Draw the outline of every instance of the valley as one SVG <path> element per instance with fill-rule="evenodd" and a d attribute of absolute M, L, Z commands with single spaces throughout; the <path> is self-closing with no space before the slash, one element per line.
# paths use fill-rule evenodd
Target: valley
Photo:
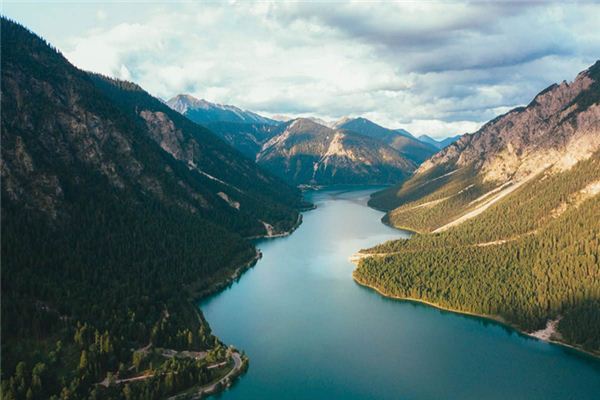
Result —
<path fill-rule="evenodd" d="M 290 237 L 256 242 L 264 257 L 227 290 L 204 299 L 199 304 L 215 333 L 225 341 L 245 350 L 250 359 L 250 367 L 242 379 L 221 395 L 225 399 L 329 399 L 334 398 L 361 399 L 371 397 L 386 399 L 408 398 L 415 400 L 438 398 L 487 399 L 519 398 L 535 399 L 562 398 L 594 399 L 598 390 L 599 359 L 565 347 L 545 342 L 519 333 L 503 324 L 484 318 L 453 313 L 415 302 L 390 299 L 355 283 L 352 278 L 355 267 L 347 258 L 360 248 L 368 248 L 388 240 L 413 239 L 410 234 L 379 223 L 382 213 L 365 206 L 374 188 L 346 186 L 306 192 L 307 199 L 316 204 L 316 209 L 303 214 L 303 224 Z"/>
<path fill-rule="evenodd" d="M 319 186 L 337 184 L 389 184 L 404 181 L 425 160 L 451 141 L 441 144 L 434 141 L 424 142 L 402 129 L 387 129 L 364 118 L 344 118 L 335 122 L 328 122 L 313 118 L 299 118 L 281 122 L 261 117 L 256 114 L 233 107 L 214 104 L 185 95 L 180 95 L 166 102 L 173 108 L 194 121 L 211 129 L 236 149 L 262 167 L 292 185 L 306 185 Z M 224 115 L 225 110 L 230 113 Z"/>
<path fill-rule="evenodd" d="M 7 400 L 160 399 L 322 399 L 596 399 L 600 386 L 600 60 L 580 72 L 572 80 L 550 85 L 519 108 L 515 88 L 506 82 L 523 78 L 507 72 L 502 84 L 475 86 L 460 81 L 463 69 L 486 82 L 492 78 L 474 66 L 450 68 L 456 86 L 442 87 L 438 70 L 415 57 L 405 59 L 418 72 L 395 76 L 405 64 L 363 75 L 345 63 L 331 63 L 325 85 L 315 77 L 327 69 L 320 62 L 315 70 L 308 52 L 290 58 L 313 74 L 282 78 L 287 69 L 278 67 L 276 77 L 224 87 L 235 74 L 249 75 L 249 66 L 284 51 L 257 41 L 235 40 L 212 52 L 172 52 L 185 36 L 155 27 L 139 37 L 160 37 L 108 57 L 103 52 L 120 44 L 73 47 L 65 53 L 19 23 L 1 15 L 1 217 L 2 301 L 0 397 Z M 166 61 L 202 54 L 193 64 L 152 70 L 133 65 L 157 49 Z M 71 61 L 83 56 L 109 63 L 122 56 L 128 54 L 116 70 L 86 69 Z M 234 26 L 253 16 L 280 12 L 266 3 L 230 23 Z M 547 84 L 548 73 L 519 88 L 520 94 Z M 142 29 L 142 24 L 122 24 L 111 40 Z M 281 19 L 289 31 L 321 19 L 313 17 L 307 21 Z M 371 34 L 348 46 L 355 60 Z M 237 47 L 220 66 L 215 62 L 229 46 Z M 192 93 L 223 100 L 222 104 L 179 93 Z M 198 30 L 192 40 L 201 45 L 208 31 Z M 96 9 L 95 20 L 99 26 L 108 16 Z M 239 62 L 246 52 L 253 55 L 252 64 Z M 258 107 L 256 113 L 228 102 Z M 323 103 L 335 91 L 335 105 Z M 552 76 L 569 70 L 561 63 Z M 488 99 L 480 110 L 476 95 Z"/>

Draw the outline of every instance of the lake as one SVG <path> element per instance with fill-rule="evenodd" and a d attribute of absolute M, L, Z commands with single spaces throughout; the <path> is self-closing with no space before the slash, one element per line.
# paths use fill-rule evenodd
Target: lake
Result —
<path fill-rule="evenodd" d="M 317 209 L 304 213 L 304 222 L 291 236 L 256 242 L 264 257 L 230 287 L 202 302 L 200 306 L 213 330 L 224 342 L 246 352 L 250 358 L 250 369 L 230 389 L 217 397 L 225 399 L 434 399 L 600 399 L 600 360 L 564 347 L 542 342 L 520 334 L 495 322 L 442 311 L 420 304 L 388 299 L 352 281 L 353 265 L 348 258 L 358 250 L 392 239 L 409 235 L 380 223 L 382 213 L 365 206 L 373 188 L 358 187 L 351 189 L 333 189 L 306 193 L 306 197 L 317 205 Z"/>

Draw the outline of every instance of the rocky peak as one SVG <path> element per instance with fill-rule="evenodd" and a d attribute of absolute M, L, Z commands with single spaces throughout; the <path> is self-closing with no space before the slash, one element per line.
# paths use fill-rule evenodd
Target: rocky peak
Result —
<path fill-rule="evenodd" d="M 327 131 L 332 129 L 313 120 L 315 119 L 302 117 L 287 122 L 286 125 L 287 126 L 286 130 L 290 130 L 300 132 L 312 131 L 319 130 L 319 131 L 323 130 Z"/>
<path fill-rule="evenodd" d="M 544 168 L 552 166 L 563 169 L 590 155 L 600 147 L 600 107 L 598 103 L 600 88 L 598 83 L 600 64 L 596 64 L 579 74 L 572 83 L 564 82 L 550 86 L 538 94 L 528 106 L 514 109 L 489 122 L 475 133 L 466 135 L 422 164 L 417 173 L 423 173 L 436 166 L 443 166 L 447 171 L 458 167 L 471 166 L 483 172 L 485 180 L 505 181 L 514 177 L 518 179 Z"/>
<path fill-rule="evenodd" d="M 167 101 L 166 104 L 173 109 L 183 114 L 184 114 L 190 109 L 199 108 L 204 109 L 208 109 L 211 107 L 211 103 L 203 99 L 199 99 L 191 95 L 187 94 L 180 94 L 172 98 Z"/>
<path fill-rule="evenodd" d="M 205 125 L 209 123 L 220 122 L 257 123 L 276 125 L 276 121 L 261 116 L 252 112 L 241 109 L 235 106 L 213 103 L 203 99 L 198 99 L 188 94 L 180 94 L 168 100 L 166 103 L 172 109 L 184 115 L 193 121 L 197 123 Z"/>

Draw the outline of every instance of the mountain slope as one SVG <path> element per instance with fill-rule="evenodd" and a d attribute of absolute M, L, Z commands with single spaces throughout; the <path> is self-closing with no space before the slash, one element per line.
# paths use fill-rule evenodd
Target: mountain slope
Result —
<path fill-rule="evenodd" d="M 440 140 L 439 141 L 427 135 L 419 135 L 418 140 L 431 145 L 435 147 L 440 150 L 443 149 L 458 140 L 463 135 L 458 135 Z"/>
<path fill-rule="evenodd" d="M 422 163 L 432 155 L 437 152 L 437 148 L 430 144 L 424 143 L 415 138 L 407 132 L 403 130 L 393 130 L 382 127 L 365 118 L 357 118 L 353 119 L 344 119 L 335 124 L 335 129 L 342 129 L 355 132 L 381 141 L 395 149 L 406 158 L 418 164 Z"/>
<path fill-rule="evenodd" d="M 78 70 L 44 41 L 17 24 L 2 18 L 2 165 L 2 398 L 49 398 L 53 395 L 71 398 L 125 398 L 122 388 L 95 385 L 111 373 L 126 377 L 136 371 L 132 349 L 144 349 L 136 358 L 148 367 L 145 357 L 152 357 L 154 377 L 129 385 L 132 397 L 162 398 L 195 384 L 213 380 L 222 370 L 206 370 L 207 361 L 185 359 L 170 361 L 153 351 L 153 347 L 210 351 L 212 360 L 224 360 L 226 353 L 190 299 L 224 281 L 256 257 L 256 250 L 245 237 L 268 234 L 267 223 L 279 231 L 292 229 L 298 222 L 298 208 L 303 206 L 299 193 L 263 171 L 207 130 L 181 116 L 133 84 L 105 78 Z M 194 378 L 170 380 L 165 377 L 174 373 Z"/>
<path fill-rule="evenodd" d="M 244 158 L 210 131 L 201 127 L 167 107 L 137 87 L 123 89 L 118 87 L 120 83 L 97 76 L 92 76 L 93 80 L 99 89 L 123 110 L 128 111 L 130 116 L 135 119 L 163 149 L 210 181 L 222 203 L 228 204 L 227 210 L 238 219 L 250 212 L 257 229 L 247 233 L 251 236 L 265 234 L 264 221 L 276 227 L 277 231 L 286 230 L 295 223 L 296 214 L 293 220 L 286 220 L 287 226 L 282 224 L 287 207 L 303 207 L 297 191 L 286 186 L 278 179 L 266 173 L 253 162 Z M 240 204 L 239 208 L 232 208 L 218 193 L 226 193 L 226 197 Z M 212 209 L 209 215 L 214 215 Z"/>
<path fill-rule="evenodd" d="M 490 200 L 543 170 L 550 167 L 554 172 L 566 169 L 582 159 L 589 158 L 599 146 L 600 139 L 597 133 L 598 120 L 597 99 L 597 82 L 600 66 L 597 62 L 593 67 L 579 74 L 573 82 L 553 85 L 543 91 L 526 107 L 515 109 L 489 122 L 473 134 L 467 134 L 422 164 L 410 181 L 374 195 L 370 204 L 380 209 L 391 210 L 417 198 L 424 202 L 436 200 L 448 195 L 458 195 L 460 191 L 462 208 L 452 207 L 457 212 L 447 216 L 447 221 L 469 211 L 468 203 L 491 190 L 497 190 L 488 196 Z"/>
<path fill-rule="evenodd" d="M 389 242 L 364 252 L 379 254 L 362 260 L 355 272 L 355 280 L 391 296 L 421 300 L 449 309 L 489 316 L 528 332 L 539 330 L 548 324 L 557 328 L 550 338 L 600 355 L 600 235 L 600 137 L 600 61 L 571 82 L 553 85 L 539 94 L 527 107 L 516 109 L 491 121 L 474 134 L 466 135 L 425 162 L 411 179 L 396 187 L 373 195 L 370 204 L 389 210 L 385 218 L 390 224 L 423 232 L 408 240 Z"/>
<path fill-rule="evenodd" d="M 256 157 L 258 163 L 289 182 L 296 184 L 341 184 L 360 183 L 367 184 L 392 182 L 397 179 L 405 179 L 415 168 L 415 164 L 400 155 L 397 151 L 378 140 L 352 132 L 332 129 L 309 120 L 300 118 L 281 125 L 279 133 L 264 144 Z"/>
<path fill-rule="evenodd" d="M 225 122 L 212 122 L 206 124 L 207 127 L 222 138 L 233 147 L 250 159 L 254 160 L 264 144 L 281 131 L 277 126 L 263 123 L 247 123 Z"/>
<path fill-rule="evenodd" d="M 249 111 L 243 110 L 235 106 L 212 103 L 202 99 L 198 99 L 190 95 L 180 94 L 168 100 L 166 104 L 173 109 L 184 115 L 196 123 L 203 125 L 213 122 L 255 123 L 273 125 L 277 125 L 278 121 L 272 120 Z"/>

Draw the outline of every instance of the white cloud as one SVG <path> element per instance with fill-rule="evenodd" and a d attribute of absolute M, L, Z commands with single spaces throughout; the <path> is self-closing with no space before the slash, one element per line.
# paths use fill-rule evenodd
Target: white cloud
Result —
<path fill-rule="evenodd" d="M 484 124 L 472 121 L 461 121 L 447 122 L 439 120 L 415 120 L 410 123 L 404 125 L 405 129 L 417 136 L 425 134 L 433 138 L 439 139 L 460 134 L 474 132 Z"/>
<path fill-rule="evenodd" d="M 368 117 L 385 126 L 405 128 L 415 133 L 441 137 L 475 130 L 485 121 L 514 106 L 526 103 L 540 90 L 557 80 L 572 79 L 577 72 L 593 62 L 600 52 L 600 32 L 594 26 L 600 18 L 600 6 L 592 4 L 532 4 L 478 3 L 474 4 L 416 3 L 390 3 L 374 5 L 362 2 L 316 4 L 308 3 L 239 2 L 232 5 L 216 3 L 180 3 L 172 6 L 144 4 L 144 17 L 132 13 L 126 20 L 115 9 L 96 14 L 103 25 L 71 38 L 63 50 L 71 61 L 82 68 L 135 81 L 154 95 L 164 98 L 185 92 L 216 102 L 235 105 L 268 114 L 313 115 L 326 119 L 336 119 L 348 115 Z M 121 20 L 111 24 L 111 16 L 118 14 Z"/>

